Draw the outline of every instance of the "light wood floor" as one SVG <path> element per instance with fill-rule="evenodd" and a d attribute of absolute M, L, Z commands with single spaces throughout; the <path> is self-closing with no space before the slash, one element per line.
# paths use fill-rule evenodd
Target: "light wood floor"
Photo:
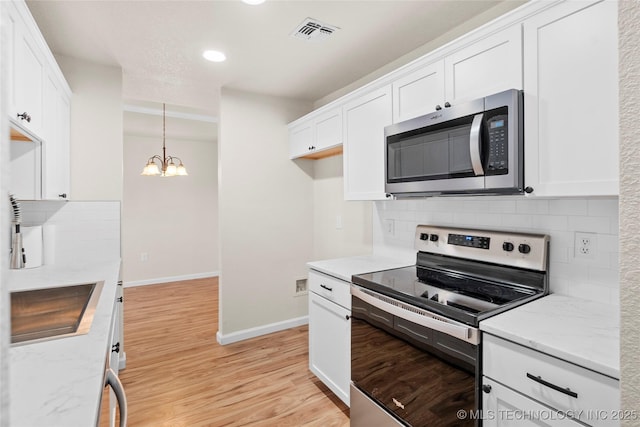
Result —
<path fill-rule="evenodd" d="M 150 426 L 194 427 L 199 426 L 349 426 L 348 408 L 327 389 L 308 369 L 308 346 L 307 327 L 300 327 L 224 346 L 219 345 L 215 338 L 218 321 L 218 278 L 212 278 L 130 288 L 125 288 L 125 341 L 128 367 L 119 374 L 127 394 L 129 413 L 129 427 Z"/>

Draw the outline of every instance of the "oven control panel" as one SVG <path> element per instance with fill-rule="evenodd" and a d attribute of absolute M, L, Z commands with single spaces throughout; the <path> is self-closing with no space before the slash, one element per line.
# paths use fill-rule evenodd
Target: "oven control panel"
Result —
<path fill-rule="evenodd" d="M 549 241 L 549 236 L 540 234 L 516 233 L 488 230 L 464 229 L 425 225 L 419 225 L 416 229 L 415 242 L 414 246 L 418 251 L 453 256 L 542 271 L 546 271 Z"/>

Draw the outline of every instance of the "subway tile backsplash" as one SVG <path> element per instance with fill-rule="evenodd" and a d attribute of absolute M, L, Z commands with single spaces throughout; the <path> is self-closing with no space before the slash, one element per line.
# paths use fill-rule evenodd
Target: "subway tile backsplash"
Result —
<path fill-rule="evenodd" d="M 106 262 L 120 259 L 121 255 L 120 226 L 120 201 L 20 201 L 23 225 L 43 225 L 44 255 L 45 264 L 69 265 L 74 264 L 89 264 L 99 262 Z"/>
<path fill-rule="evenodd" d="M 442 197 L 408 200 L 379 201 L 373 204 L 373 251 L 375 255 L 398 257 L 409 260 L 415 260 L 413 245 L 415 227 L 419 224 L 425 224 L 548 234 L 550 238 L 550 255 L 549 280 L 551 292 L 619 304 L 618 229 L 618 199 L 614 197 L 606 198 L 541 199 L 504 196 L 500 197 Z M 576 258 L 574 245 L 576 232 L 595 233 L 595 257 L 591 259 Z"/>

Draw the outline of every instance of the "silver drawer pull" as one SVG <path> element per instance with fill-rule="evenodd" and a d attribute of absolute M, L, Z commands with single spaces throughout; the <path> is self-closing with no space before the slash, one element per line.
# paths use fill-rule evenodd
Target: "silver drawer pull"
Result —
<path fill-rule="evenodd" d="M 563 388 L 547 381 L 543 379 L 539 376 L 535 376 L 527 372 L 526 377 L 532 380 L 545 386 L 557 391 L 570 396 L 574 398 L 578 398 L 578 394 L 572 391 L 568 388 Z"/>
<path fill-rule="evenodd" d="M 333 289 L 323 284 L 321 284 L 320 287 L 331 292 L 332 292 Z"/>

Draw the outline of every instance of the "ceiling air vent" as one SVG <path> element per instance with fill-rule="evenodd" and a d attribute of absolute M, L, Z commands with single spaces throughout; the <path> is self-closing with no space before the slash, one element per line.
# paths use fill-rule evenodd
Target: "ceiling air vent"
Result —
<path fill-rule="evenodd" d="M 293 37 L 311 41 L 318 41 L 326 39 L 336 31 L 339 27 L 328 25 L 312 18 L 307 18 L 299 25 L 298 25 L 290 35 Z"/>

